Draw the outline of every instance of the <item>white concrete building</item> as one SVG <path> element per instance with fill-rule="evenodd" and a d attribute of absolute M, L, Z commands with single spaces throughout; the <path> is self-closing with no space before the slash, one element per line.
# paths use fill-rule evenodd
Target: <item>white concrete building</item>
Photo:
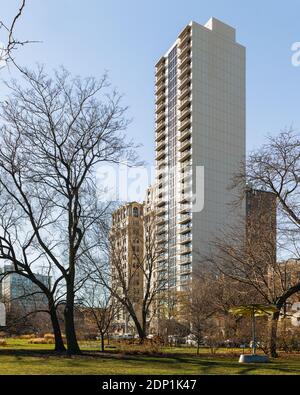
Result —
<path fill-rule="evenodd" d="M 157 226 L 158 242 L 162 248 L 158 267 L 161 272 L 167 272 L 169 280 L 168 287 L 172 289 L 181 290 L 188 282 L 195 267 L 199 262 L 199 254 L 206 253 L 209 247 L 208 243 L 217 235 L 219 231 L 239 218 L 245 218 L 245 207 L 232 211 L 228 204 L 234 200 L 234 192 L 228 189 L 232 177 L 239 169 L 241 163 L 245 158 L 245 48 L 236 42 L 235 29 L 212 17 L 204 26 L 194 22 L 185 27 L 169 50 L 156 64 L 156 176 L 158 221 Z M 204 185 L 200 174 L 204 167 Z M 201 200 L 204 194 L 203 210 Z"/>

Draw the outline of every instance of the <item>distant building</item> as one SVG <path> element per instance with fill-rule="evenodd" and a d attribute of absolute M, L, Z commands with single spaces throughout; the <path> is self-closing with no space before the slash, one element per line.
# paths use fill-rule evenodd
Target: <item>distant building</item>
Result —
<path fill-rule="evenodd" d="M 118 270 L 122 270 L 122 278 L 124 279 L 130 298 L 133 302 L 139 319 L 142 319 L 139 310 L 143 297 L 143 283 L 144 279 L 141 267 L 144 255 L 144 205 L 136 202 L 132 202 L 122 206 L 113 213 L 112 218 L 112 227 L 110 232 L 111 254 L 112 287 L 118 289 L 121 296 L 123 292 L 120 282 L 120 275 L 116 275 Z M 126 309 L 122 309 L 115 321 L 115 326 L 120 333 L 130 333 L 135 331 L 134 325 Z"/>
<path fill-rule="evenodd" d="M 2 277 L 0 284 L 0 296 L 2 301 L 4 301 L 8 310 L 12 308 L 17 306 L 26 312 L 33 311 L 46 305 L 47 303 L 47 299 L 38 286 L 29 279 L 19 274 L 15 273 L 10 273 Z M 35 274 L 36 278 L 48 287 L 49 287 L 50 283 L 50 277 L 45 275 L 39 274 Z M 2 275 L 12 270 L 12 265 L 5 265 L 0 271 Z"/>
<path fill-rule="evenodd" d="M 276 195 L 271 192 L 256 189 L 249 187 L 246 191 L 246 235 L 247 245 L 250 246 L 251 250 L 259 252 L 262 258 L 265 257 L 266 262 L 276 262 L 277 238 L 277 212 Z"/>
<path fill-rule="evenodd" d="M 6 326 L 6 308 L 4 303 L 0 302 L 0 328 L 2 328 Z"/>

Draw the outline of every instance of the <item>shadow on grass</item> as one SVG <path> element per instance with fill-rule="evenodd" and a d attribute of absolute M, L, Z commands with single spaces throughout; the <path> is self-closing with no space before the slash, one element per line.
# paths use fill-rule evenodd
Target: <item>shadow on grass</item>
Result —
<path fill-rule="evenodd" d="M 198 356 L 189 354 L 171 354 L 169 353 L 160 355 L 156 354 L 152 354 L 148 355 L 144 354 L 130 354 L 118 352 L 108 352 L 102 353 L 98 351 L 83 351 L 81 355 L 70 356 L 66 353 L 59 353 L 51 350 L 19 349 L 4 348 L 0 350 L 0 356 L 12 356 L 18 359 L 27 358 L 41 358 L 45 359 L 52 358 L 57 358 L 78 360 L 110 360 L 123 361 L 129 364 L 148 363 L 153 367 L 179 367 L 178 375 L 182 367 L 183 372 L 187 368 L 192 368 L 194 374 L 206 375 L 215 374 L 232 374 L 237 375 L 260 374 L 272 375 L 277 374 L 300 374 L 300 360 L 276 360 L 267 364 L 239 364 L 237 359 L 233 356 L 228 357 L 222 356 L 214 356 L 202 355 Z"/>

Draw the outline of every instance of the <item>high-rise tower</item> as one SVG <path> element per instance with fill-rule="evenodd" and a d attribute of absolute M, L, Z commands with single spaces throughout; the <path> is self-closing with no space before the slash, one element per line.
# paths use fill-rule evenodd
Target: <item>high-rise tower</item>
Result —
<path fill-rule="evenodd" d="M 234 175 L 239 169 L 245 158 L 245 48 L 236 42 L 235 29 L 212 17 L 204 26 L 194 22 L 185 27 L 169 50 L 156 64 L 156 144 L 157 229 L 157 238 L 161 252 L 157 269 L 166 272 L 168 277 L 168 289 L 183 290 L 196 266 L 200 261 L 200 256 L 208 252 L 209 244 L 218 233 L 239 218 L 245 218 L 245 206 L 232 208 L 230 204 L 234 199 L 234 191 L 228 188 Z M 202 197 L 205 203 L 202 208 Z"/>

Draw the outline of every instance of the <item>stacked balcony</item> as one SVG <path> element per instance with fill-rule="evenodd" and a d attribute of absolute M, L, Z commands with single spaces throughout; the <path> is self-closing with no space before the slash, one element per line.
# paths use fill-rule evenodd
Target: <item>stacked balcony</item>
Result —
<path fill-rule="evenodd" d="M 182 245 L 180 249 L 180 253 L 181 255 L 190 254 L 192 253 L 192 245 L 191 243 L 187 243 L 187 244 Z"/>
<path fill-rule="evenodd" d="M 192 239 L 192 233 L 190 232 L 182 235 L 180 235 L 179 240 L 180 244 L 184 245 L 187 244 L 191 243 Z"/>
<path fill-rule="evenodd" d="M 189 213 L 191 210 L 191 205 L 188 203 L 182 203 L 184 204 L 180 204 L 179 209 L 179 213 Z"/>
<path fill-rule="evenodd" d="M 191 222 L 192 219 L 191 214 L 192 213 L 184 213 L 179 216 L 179 218 L 178 223 L 181 224 L 185 224 Z"/>
<path fill-rule="evenodd" d="M 192 227 L 192 223 L 191 221 L 185 224 L 181 224 L 180 223 L 179 228 L 178 230 L 180 234 L 184 234 L 191 231 Z"/>

